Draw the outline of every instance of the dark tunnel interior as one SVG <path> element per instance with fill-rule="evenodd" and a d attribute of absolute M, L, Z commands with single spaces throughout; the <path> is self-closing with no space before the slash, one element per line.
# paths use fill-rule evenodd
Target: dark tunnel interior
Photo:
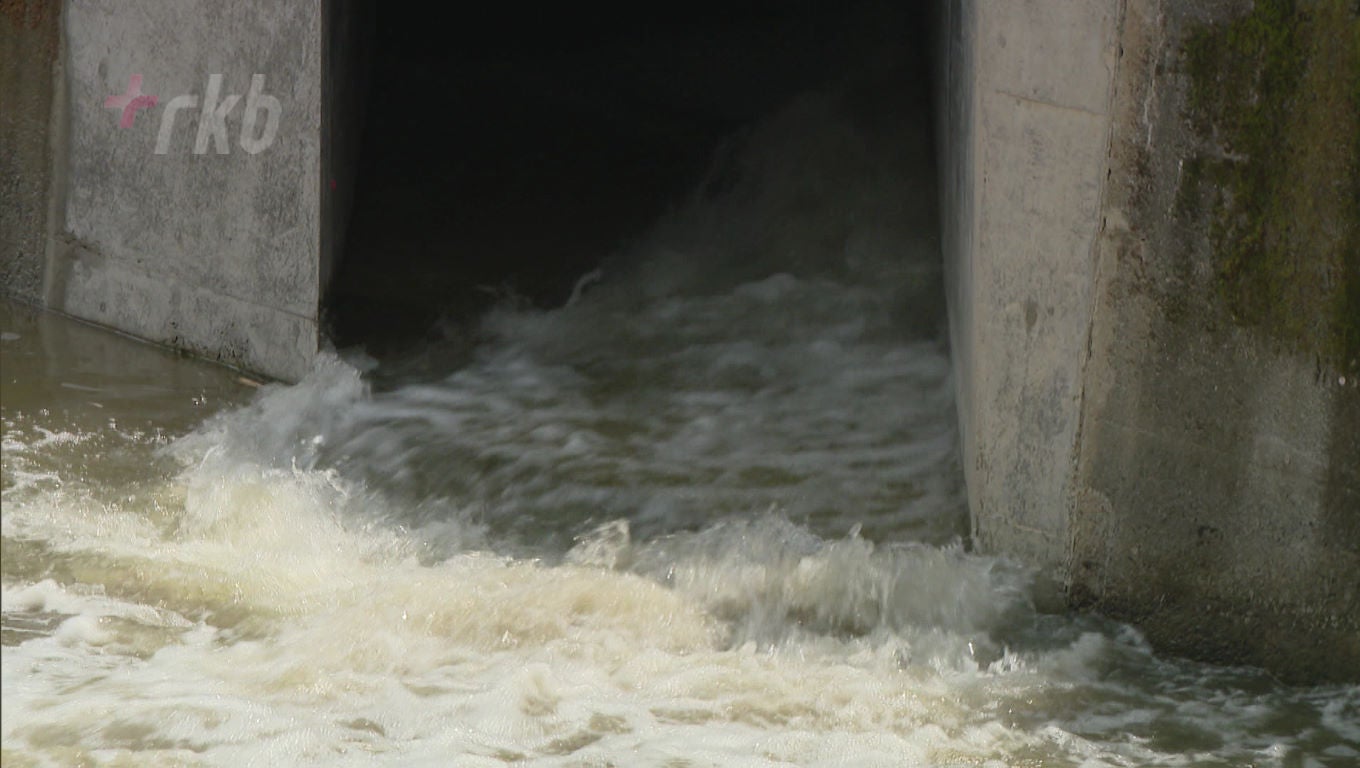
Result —
<path fill-rule="evenodd" d="M 591 11 L 577 5 L 486 4 L 468 7 L 451 21 L 433 21 L 400 3 L 358 3 L 342 6 L 359 42 L 346 46 L 354 74 L 338 86 L 361 90 L 352 199 L 339 240 L 324 313 L 337 347 L 362 345 L 378 358 L 429 341 L 432 334 L 475 317 L 498 295 L 513 294 L 545 308 L 563 303 L 578 278 L 641 233 L 698 180 L 722 138 L 768 114 L 805 89 L 825 85 L 870 50 L 889 50 L 902 61 L 899 84 L 878 97 L 929 112 L 929 15 L 879 3 L 638 4 Z"/>

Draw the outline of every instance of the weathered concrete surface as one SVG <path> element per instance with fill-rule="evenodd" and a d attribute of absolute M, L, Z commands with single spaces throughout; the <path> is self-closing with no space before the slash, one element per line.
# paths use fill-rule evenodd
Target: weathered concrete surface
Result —
<path fill-rule="evenodd" d="M 50 165 L 49 125 L 54 91 L 53 72 L 59 50 L 60 28 L 59 3 L 54 0 L 0 0 L 0 294 L 29 303 L 41 303 L 46 243 Z"/>
<path fill-rule="evenodd" d="M 1136 622 L 1163 649 L 1218 661 L 1264 665 L 1294 680 L 1360 680 L 1360 378 L 1348 328 L 1359 318 L 1349 300 L 1360 281 L 1355 117 L 1360 108 L 1360 26 L 1353 3 L 1137 0 L 1074 4 L 1051 1 L 978 4 L 949 2 L 953 47 L 973 64 L 951 62 L 968 87 L 954 90 L 946 120 L 957 139 L 945 147 L 947 248 L 962 424 L 977 546 L 1032 561 L 1072 604 Z M 1265 11 L 1279 14 L 1253 26 L 1241 20 Z"/>
<path fill-rule="evenodd" d="M 54 180 L 56 221 L 46 268 L 46 304 L 53 309 L 243 368 L 286 379 L 300 377 L 317 351 L 320 249 L 322 7 L 317 3 L 185 2 L 68 0 L 64 9 L 64 90 Z M 106 98 L 126 93 L 133 75 L 142 75 L 142 92 L 157 97 L 156 105 L 136 112 L 130 127 L 120 128 L 120 110 L 104 108 Z M 270 142 L 269 96 L 276 99 L 277 126 Z M 225 109 L 224 129 L 213 130 L 212 108 Z M 230 109 L 223 106 L 233 94 L 241 97 Z"/>
<path fill-rule="evenodd" d="M 1152 641 L 1173 650 L 1269 667 L 1292 679 L 1360 680 L 1360 388 L 1359 339 L 1346 338 L 1348 327 L 1360 322 L 1360 304 L 1346 301 L 1360 286 L 1360 165 L 1360 16 L 1354 2 L 1227 2 L 1218 4 L 1128 0 L 1121 26 L 1124 57 L 1116 78 L 1116 108 L 1098 264 L 1068 575 L 1072 599 L 1144 624 Z M 1272 48 L 1289 49 L 1288 72 L 1273 72 Z"/>
<path fill-rule="evenodd" d="M 951 327 L 966 474 L 977 546 L 1048 566 L 1046 574 L 1062 579 L 1052 566 L 1065 560 L 1083 354 L 1089 327 L 1094 270 L 1092 251 L 1098 231 L 1101 187 L 1104 175 L 1117 2 L 1072 3 L 1049 0 L 981 4 L 963 0 L 945 6 L 945 98 L 940 107 L 943 226 Z"/>

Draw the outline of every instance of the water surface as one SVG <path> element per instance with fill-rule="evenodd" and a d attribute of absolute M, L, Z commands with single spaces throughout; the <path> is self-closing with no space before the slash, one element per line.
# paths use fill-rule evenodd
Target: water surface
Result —
<path fill-rule="evenodd" d="M 1092 617 L 1049 616 L 1034 609 L 1029 572 L 1013 563 L 968 552 L 947 348 L 940 342 L 940 280 L 926 136 L 911 125 L 857 125 L 837 97 L 811 94 L 732 143 L 695 194 L 582 282 L 566 306 L 533 309 L 509 293 L 473 329 L 456 328 L 412 358 L 377 363 L 356 350 L 324 355 L 301 384 L 257 386 L 236 374 L 61 319 L 3 307 L 2 756 L 9 765 L 1347 766 L 1360 763 L 1360 688 L 1287 688 L 1261 672 L 1158 658 L 1133 628 Z"/>

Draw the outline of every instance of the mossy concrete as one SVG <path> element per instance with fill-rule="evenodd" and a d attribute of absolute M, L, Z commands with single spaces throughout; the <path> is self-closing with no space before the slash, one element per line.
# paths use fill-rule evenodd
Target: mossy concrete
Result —
<path fill-rule="evenodd" d="M 33 304 L 41 303 L 47 235 L 50 165 L 49 121 L 54 93 L 53 75 L 59 47 L 60 3 L 55 0 L 0 0 L 0 295 Z"/>
<path fill-rule="evenodd" d="M 1360 24 L 1357 5 L 1350 0 L 1321 0 L 1299 4 L 1291 0 L 1259 0 L 1247 14 L 1222 23 L 1198 25 L 1187 37 L 1183 62 L 1189 81 L 1189 118 L 1206 146 L 1188 161 L 1193 172 L 1186 176 L 1183 196 L 1206 205 L 1218 292 L 1237 321 L 1263 329 L 1289 348 L 1318 354 L 1329 367 L 1355 370 L 1360 363 L 1360 158 Z"/>
<path fill-rule="evenodd" d="M 1360 155 L 1360 7 L 1341 0 L 1139 0 L 984 2 L 942 2 L 937 83 L 945 262 L 962 443 L 975 547 L 1035 565 L 1054 607 L 1090 610 L 1132 622 L 1161 650 L 1222 663 L 1259 665 L 1293 681 L 1360 681 L 1360 267 L 1357 159 Z"/>
<path fill-rule="evenodd" d="M 1071 603 L 1138 623 L 1161 648 L 1210 660 L 1266 666 L 1291 681 L 1360 680 L 1360 390 L 1357 386 L 1357 163 L 1360 107 L 1357 6 L 1349 2 L 1127 0 L 1123 5 L 1100 238 L 1090 340 L 1085 368 L 1067 559 L 1056 567 Z"/>

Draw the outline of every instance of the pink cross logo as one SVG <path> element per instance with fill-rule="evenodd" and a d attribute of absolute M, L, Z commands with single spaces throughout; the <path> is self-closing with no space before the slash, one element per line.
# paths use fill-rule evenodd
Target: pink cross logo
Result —
<path fill-rule="evenodd" d="M 108 96 L 104 102 L 104 108 L 122 109 L 119 127 L 125 129 L 131 127 L 135 119 L 137 110 L 153 107 L 158 103 L 157 97 L 143 94 L 141 88 L 143 77 L 139 73 L 130 76 L 127 90 L 123 95 Z"/>

